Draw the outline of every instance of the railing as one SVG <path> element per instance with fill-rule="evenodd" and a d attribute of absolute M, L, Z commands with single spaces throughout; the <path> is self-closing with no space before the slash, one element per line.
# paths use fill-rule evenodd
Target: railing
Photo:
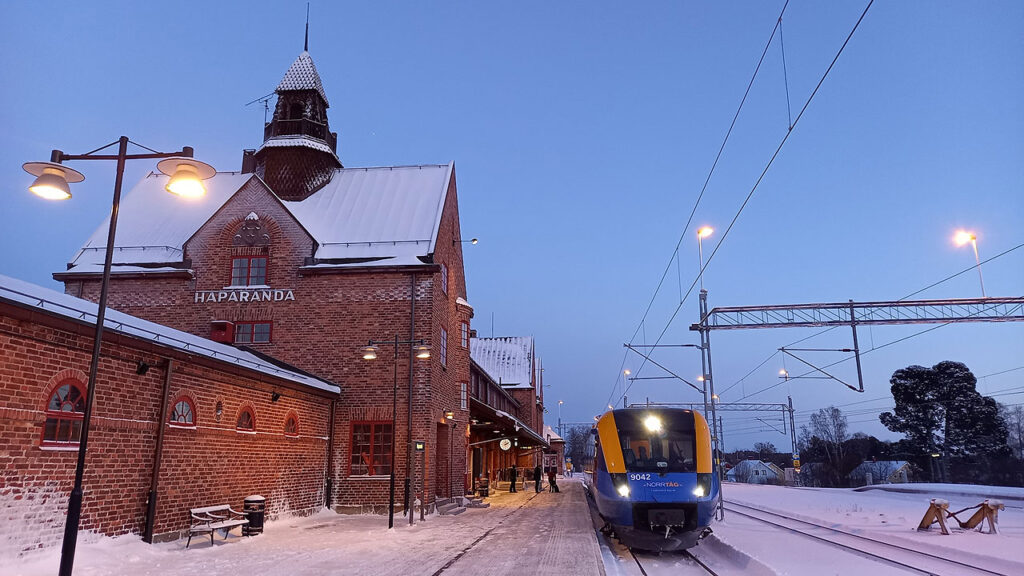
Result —
<path fill-rule="evenodd" d="M 324 141 L 330 146 L 332 150 L 336 150 L 337 139 L 335 135 L 330 132 L 327 124 L 321 123 L 305 118 L 300 119 L 280 120 L 275 120 L 265 125 L 264 136 L 265 140 L 277 136 L 300 135 L 305 135 L 320 139 Z"/>

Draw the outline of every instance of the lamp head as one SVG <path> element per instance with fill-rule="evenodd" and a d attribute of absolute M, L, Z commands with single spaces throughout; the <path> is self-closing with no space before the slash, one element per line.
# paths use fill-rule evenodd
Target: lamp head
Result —
<path fill-rule="evenodd" d="M 709 236 L 713 233 L 714 229 L 708 226 L 705 226 L 698 229 L 697 232 L 698 237 L 702 239 Z"/>
<path fill-rule="evenodd" d="M 431 356 L 430 351 L 430 347 L 426 345 L 418 345 L 413 347 L 413 353 L 416 359 L 429 359 Z"/>
<path fill-rule="evenodd" d="M 446 410 L 444 414 L 446 419 L 449 420 L 454 420 L 455 416 L 455 412 L 452 410 Z"/>
<path fill-rule="evenodd" d="M 188 157 L 171 157 L 158 162 L 158 169 L 164 174 L 171 177 L 165 187 L 168 192 L 187 198 L 198 198 L 203 196 L 206 191 L 201 181 L 213 177 L 216 172 L 212 166 Z"/>
<path fill-rule="evenodd" d="M 364 347 L 360 348 L 361 357 L 365 360 L 374 360 L 377 358 L 377 354 L 378 348 L 372 345 L 369 345 Z"/>
<path fill-rule="evenodd" d="M 71 198 L 69 183 L 76 183 L 84 180 L 84 176 L 75 170 L 53 162 L 31 162 L 23 164 L 23 169 L 36 177 L 35 181 L 29 186 L 29 190 L 41 198 L 52 200 L 62 200 Z"/>
<path fill-rule="evenodd" d="M 954 237 L 954 241 L 957 246 L 962 246 L 965 244 L 976 240 L 976 235 L 972 232 L 961 230 L 957 231 Z"/>

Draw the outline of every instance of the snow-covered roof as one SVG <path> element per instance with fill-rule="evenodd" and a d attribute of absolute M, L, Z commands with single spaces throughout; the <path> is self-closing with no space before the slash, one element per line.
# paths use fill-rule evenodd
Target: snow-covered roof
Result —
<path fill-rule="evenodd" d="M 506 388 L 532 388 L 532 381 L 534 346 L 533 337 L 516 337 L 472 338 L 470 346 L 471 358 L 496 381 Z"/>
<path fill-rule="evenodd" d="M 374 258 L 414 258 L 432 253 L 453 168 L 453 164 L 443 165 L 338 169 L 328 184 L 304 200 L 283 202 L 319 244 L 315 257 L 319 259 Z"/>
<path fill-rule="evenodd" d="M 319 244 L 313 257 L 328 261 L 304 267 L 308 269 L 360 266 L 400 266 L 423 265 L 426 256 L 433 253 L 448 188 L 454 169 L 453 164 L 412 166 L 338 169 L 328 184 L 304 200 L 283 202 L 284 206 Z M 183 262 L 184 243 L 212 217 L 254 175 L 226 172 L 204 181 L 208 193 L 200 198 L 186 201 L 164 191 L 168 176 L 150 173 L 124 195 L 121 202 L 115 245 L 112 273 L 139 273 L 177 271 L 177 267 L 143 268 L 139 264 L 179 264 Z M 69 272 L 97 273 L 101 271 L 109 221 L 105 219 L 70 262 Z"/>
<path fill-rule="evenodd" d="M 277 87 L 275 92 L 302 90 L 316 90 L 326 103 L 327 99 L 319 74 L 308 51 L 303 51 L 292 64 Z"/>
<path fill-rule="evenodd" d="M 738 463 L 726 473 L 727 476 L 734 476 L 738 474 L 744 474 L 755 469 L 764 469 L 771 470 L 774 475 L 781 476 L 782 472 L 775 466 L 757 459 L 747 459 Z"/>
<path fill-rule="evenodd" d="M 560 435 L 556 433 L 550 425 L 544 425 L 544 437 L 549 443 L 554 442 L 564 442 L 564 439 Z"/>
<path fill-rule="evenodd" d="M 253 175 L 228 172 L 220 173 L 203 182 L 208 191 L 203 197 L 187 200 L 169 193 L 164 189 L 169 177 L 158 173 L 150 173 L 123 196 L 120 202 L 112 272 L 139 271 L 134 265 L 145 263 L 171 263 L 183 261 L 183 244 L 204 223 Z M 100 272 L 102 268 L 109 224 L 108 215 L 70 261 L 70 270 L 77 272 Z"/>
<path fill-rule="evenodd" d="M 104 321 L 106 330 L 149 341 L 158 345 L 213 359 L 315 388 L 335 393 L 341 392 L 337 385 L 299 372 L 285 369 L 248 352 L 113 310 L 108 307 Z M 0 274 L 0 301 L 6 301 L 25 307 L 39 309 L 58 316 L 95 326 L 98 304 Z"/>
<path fill-rule="evenodd" d="M 258 152 L 266 148 L 281 147 L 304 147 L 330 154 L 337 159 L 335 152 L 327 143 L 320 139 L 304 135 L 296 136 L 288 135 L 286 136 L 280 136 L 267 139 L 257 151 Z"/>

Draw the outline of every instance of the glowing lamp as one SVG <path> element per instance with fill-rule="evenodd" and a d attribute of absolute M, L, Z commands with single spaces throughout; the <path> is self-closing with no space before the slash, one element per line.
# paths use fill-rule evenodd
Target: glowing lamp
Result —
<path fill-rule="evenodd" d="M 373 360 L 377 359 L 377 354 L 378 348 L 372 345 L 368 345 L 360 349 L 361 355 L 364 360 Z"/>
<path fill-rule="evenodd" d="M 216 171 L 211 165 L 185 157 L 173 157 L 165 159 L 158 163 L 158 169 L 164 174 L 171 177 L 165 187 L 167 191 L 185 198 L 198 198 L 203 196 L 206 190 L 201 181 L 215 176 Z"/>
<path fill-rule="evenodd" d="M 958 246 L 962 246 L 967 243 L 976 240 L 976 235 L 971 232 L 960 230 L 962 231 L 957 231 L 954 237 L 954 241 Z"/>
<path fill-rule="evenodd" d="M 628 498 L 630 494 L 630 489 L 627 484 L 623 484 L 618 486 L 617 491 L 622 498 Z"/>
<path fill-rule="evenodd" d="M 37 178 L 29 187 L 30 191 L 40 197 L 49 200 L 63 200 L 71 198 L 69 183 L 76 183 L 84 180 L 84 176 L 75 170 L 54 162 L 31 162 L 23 164 L 23 169 Z"/>
<path fill-rule="evenodd" d="M 413 353 L 416 359 L 427 359 L 431 357 L 430 349 L 429 346 L 423 345 L 418 345 L 413 347 Z"/>
<path fill-rule="evenodd" d="M 705 238 L 709 236 L 713 233 L 714 229 L 708 226 L 704 226 L 697 230 L 697 234 L 699 238 Z"/>

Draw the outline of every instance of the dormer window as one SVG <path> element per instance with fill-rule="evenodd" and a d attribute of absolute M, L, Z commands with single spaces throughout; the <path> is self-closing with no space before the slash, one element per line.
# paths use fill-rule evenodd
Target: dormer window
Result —
<path fill-rule="evenodd" d="M 268 284 L 267 273 L 268 258 L 270 239 L 256 213 L 251 211 L 245 218 L 233 238 L 231 266 L 231 286 L 264 286 Z"/>

